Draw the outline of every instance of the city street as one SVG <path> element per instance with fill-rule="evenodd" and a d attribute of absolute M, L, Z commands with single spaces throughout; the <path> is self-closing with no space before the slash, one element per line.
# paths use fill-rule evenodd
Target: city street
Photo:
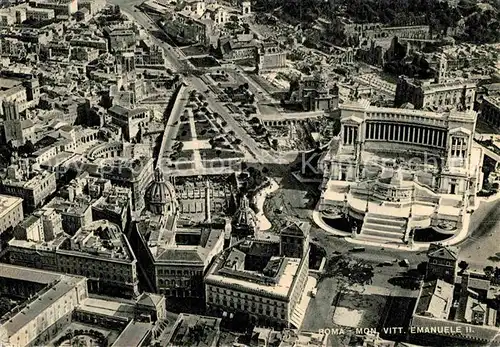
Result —
<path fill-rule="evenodd" d="M 144 2 L 144 0 L 110 0 L 109 3 L 120 6 L 121 11 L 127 15 L 135 20 L 138 24 L 142 26 L 151 33 L 152 30 L 161 30 L 151 19 L 151 18 L 135 7 L 138 6 Z M 167 57 L 167 59 L 171 67 L 176 70 L 181 70 L 184 66 L 180 59 L 180 58 L 176 55 L 180 53 L 176 49 L 164 42 L 158 39 L 153 35 L 149 38 L 156 44 L 163 48 Z"/>
<path fill-rule="evenodd" d="M 500 266 L 500 257 L 497 255 L 500 251 L 500 246 L 497 244 L 500 236 L 500 200 L 488 202 L 482 202 L 477 210 L 472 214 L 469 227 L 472 232 L 467 239 L 458 246 L 460 249 L 459 256 L 460 260 L 464 260 L 469 263 L 470 268 L 481 271 L 484 267 L 489 265 L 494 266 Z"/>
<path fill-rule="evenodd" d="M 205 95 L 210 108 L 221 116 L 235 132 L 236 136 L 242 140 L 242 144 L 246 146 L 251 154 L 260 162 L 265 163 L 276 163 L 280 160 L 268 152 L 259 147 L 258 143 L 235 121 L 228 111 L 214 96 L 209 93 L 204 92 L 210 89 L 201 78 L 193 76 L 185 77 L 185 81 L 199 92 Z M 147 30 L 153 26 L 158 29 L 153 21 L 147 16 L 134 8 L 143 1 L 131 0 L 111 0 L 111 3 L 119 5 L 121 9 L 134 19 Z M 151 34 L 151 39 L 165 50 L 169 62 L 172 67 L 177 70 L 181 70 L 184 65 L 181 58 L 177 55 L 178 51 L 166 43 L 155 38 Z"/>
<path fill-rule="evenodd" d="M 182 87 L 179 93 L 172 109 L 166 125 L 159 154 L 159 159 L 161 159 L 168 156 L 170 153 L 176 137 L 180 124 L 179 120 L 188 102 L 189 98 L 189 88 Z M 162 165 L 164 163 L 159 163 Z"/>

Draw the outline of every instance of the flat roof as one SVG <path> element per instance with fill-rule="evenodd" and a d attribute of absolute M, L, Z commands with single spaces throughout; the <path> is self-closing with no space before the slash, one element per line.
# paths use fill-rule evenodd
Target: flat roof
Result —
<path fill-rule="evenodd" d="M 287 261 L 283 272 L 277 284 L 269 285 L 258 283 L 250 282 L 246 280 L 221 275 L 214 273 L 208 275 L 207 279 L 211 281 L 210 284 L 216 285 L 215 281 L 222 285 L 232 285 L 241 287 L 242 289 L 247 288 L 276 296 L 280 296 L 284 298 L 287 298 L 290 288 L 297 273 L 301 259 L 297 258 L 286 258 Z"/>
<path fill-rule="evenodd" d="M 86 280 L 82 277 L 74 277 L 64 276 L 62 280 L 57 283 L 48 290 L 39 295 L 29 302 L 27 304 L 23 309 L 3 324 L 2 327 L 7 330 L 9 337 L 13 335 L 39 316 L 43 312 L 56 303 L 58 300 L 69 292 L 73 291 L 76 285 L 79 281 Z"/>
<path fill-rule="evenodd" d="M 6 278 L 36 283 L 44 284 L 48 284 L 60 279 L 65 275 L 63 275 L 58 273 L 24 267 L 0 263 L 0 278 Z"/>
<path fill-rule="evenodd" d="M 176 321 L 174 329 L 168 341 L 166 341 L 166 345 L 171 346 L 190 346 L 194 345 L 199 346 L 210 346 L 214 345 L 214 342 L 217 342 L 220 323 L 221 319 L 220 318 L 181 313 Z M 197 327 L 202 328 L 204 333 L 200 341 L 197 341 L 196 335 Z"/>
<path fill-rule="evenodd" d="M 105 300 L 97 298 L 87 298 L 78 309 L 82 311 L 103 315 L 110 316 L 128 318 L 133 318 L 134 314 L 134 307 L 133 305 L 121 302 Z"/>
<path fill-rule="evenodd" d="M 4 216 L 17 206 L 22 203 L 23 199 L 18 197 L 7 195 L 0 195 L 0 218 Z"/>
<path fill-rule="evenodd" d="M 50 177 L 53 177 L 55 183 L 55 173 L 44 170 L 42 170 L 36 173 L 38 174 L 26 180 L 20 180 L 8 179 L 4 180 L 4 184 L 9 186 L 20 187 L 27 189 L 34 189 L 40 186 L 43 181 Z"/>
<path fill-rule="evenodd" d="M 340 110 L 360 110 L 370 113 L 401 114 L 400 115 L 414 116 L 430 118 L 436 118 L 446 120 L 447 117 L 465 119 L 473 121 L 478 113 L 471 110 L 463 111 L 436 112 L 412 109 L 381 107 L 371 105 L 369 101 L 362 100 L 361 102 L 357 101 L 350 101 L 339 104 Z M 345 115 L 340 118 L 347 118 L 352 115 L 346 116 Z"/>
<path fill-rule="evenodd" d="M 500 96 L 485 96 L 483 99 L 493 105 L 498 108 L 500 108 Z"/>
<path fill-rule="evenodd" d="M 7 90 L 20 85 L 23 83 L 18 79 L 15 79 L 3 78 L 4 77 L 0 78 L 0 91 L 3 90 Z"/>
<path fill-rule="evenodd" d="M 153 327 L 153 323 L 147 323 L 132 321 L 125 329 L 111 347 L 133 347 L 140 346 L 141 343 Z"/>

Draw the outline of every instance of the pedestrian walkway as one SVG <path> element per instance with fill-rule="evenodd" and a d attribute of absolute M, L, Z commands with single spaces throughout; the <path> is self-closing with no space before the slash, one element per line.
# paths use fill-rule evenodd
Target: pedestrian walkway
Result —
<path fill-rule="evenodd" d="M 198 147 L 198 143 L 196 129 L 193 113 L 191 109 L 188 109 L 189 119 L 191 134 L 191 138 L 192 138 L 191 142 L 195 144 L 193 147 L 192 145 L 195 170 L 201 170 L 202 168 L 202 159 L 199 150 L 199 148 L 203 148 L 203 146 L 199 145 Z"/>

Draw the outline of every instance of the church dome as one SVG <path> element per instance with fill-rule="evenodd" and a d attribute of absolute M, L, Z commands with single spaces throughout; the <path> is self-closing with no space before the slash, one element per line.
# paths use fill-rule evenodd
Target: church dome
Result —
<path fill-rule="evenodd" d="M 154 180 L 148 188 L 146 192 L 146 202 L 148 205 L 151 212 L 158 214 L 160 214 L 164 211 L 173 212 L 175 209 L 177 200 L 176 199 L 176 195 L 174 187 L 171 183 L 165 180 L 161 169 L 157 168 L 154 175 Z"/>
<path fill-rule="evenodd" d="M 255 213 L 252 208 L 250 208 L 247 196 L 243 196 L 241 200 L 240 205 L 238 209 L 234 215 L 232 219 L 232 223 L 233 231 L 240 232 L 247 234 L 253 234 L 257 227 L 257 217 Z"/>

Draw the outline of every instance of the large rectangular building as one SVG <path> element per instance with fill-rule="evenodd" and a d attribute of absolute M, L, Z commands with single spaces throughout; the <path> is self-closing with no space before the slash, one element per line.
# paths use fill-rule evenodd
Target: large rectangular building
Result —
<path fill-rule="evenodd" d="M 436 83 L 432 83 L 429 81 L 423 81 L 413 80 L 403 76 L 399 78 L 396 89 L 395 106 L 398 107 L 406 103 L 410 103 L 417 109 L 427 109 L 443 107 L 456 108 L 467 110 L 473 110 L 475 100 L 476 84 L 459 81 L 455 81 Z"/>
<path fill-rule="evenodd" d="M 3 316 L 0 322 L 0 329 L 4 331 L 0 344 L 12 346 L 24 346 L 43 345 L 46 338 L 70 321 L 73 310 L 84 300 L 88 297 L 86 278 L 69 276 L 3 264 L 0 264 L 0 277 L 3 283 L 7 280 L 14 283 L 25 282 L 30 283 L 35 282 L 40 283 L 46 290 L 36 291 L 24 306 L 19 306 L 19 310 L 14 310 Z"/>
<path fill-rule="evenodd" d="M 32 211 L 37 208 L 40 207 L 45 200 L 47 198 L 56 191 L 56 178 L 55 173 L 42 170 L 39 171 L 35 174 L 25 175 L 24 171 L 14 166 L 8 168 L 8 177 L 4 179 L 1 185 L 1 189 L 4 193 L 22 198 L 26 211 Z"/>
<path fill-rule="evenodd" d="M 500 96 L 485 96 L 481 103 L 481 111 L 479 114 L 480 119 L 492 126 L 500 129 Z"/>
<path fill-rule="evenodd" d="M 432 112 L 420 110 L 371 106 L 366 99 L 341 104 L 341 136 L 332 142 L 331 147 L 320 161 L 320 168 L 324 174 L 323 192 L 320 202 L 320 211 L 332 215 L 343 215 L 355 221 L 353 235 L 386 242 L 405 242 L 417 230 L 431 227 L 452 235 L 462 228 L 463 218 L 474 204 L 476 193 L 482 188 L 482 173 L 480 169 L 484 149 L 475 144 L 474 137 L 477 113 L 471 110 L 465 111 Z"/>
<path fill-rule="evenodd" d="M 155 345 L 155 338 L 161 339 L 167 326 L 166 320 L 165 298 L 154 294 L 144 293 L 134 300 L 114 300 L 110 298 L 89 297 L 87 290 L 87 279 L 79 276 L 73 276 L 52 272 L 5 264 L 0 264 L 0 294 L 13 297 L 19 304 L 0 318 L 0 345 L 5 346 L 28 347 L 62 345 L 70 344 L 91 332 L 94 339 L 107 346 L 123 346 L 138 347 Z M 88 328 L 84 331 L 80 330 L 83 323 Z M 71 336 L 66 333 L 73 332 Z"/>
<path fill-rule="evenodd" d="M 13 228 L 23 221 L 23 204 L 22 206 L 23 199 L 13 196 L 4 195 L 0 195 L 0 234 L 10 228 Z"/>
<path fill-rule="evenodd" d="M 56 16 L 59 15 L 71 16 L 73 14 L 78 11 L 78 0 L 31 0 L 28 5 L 33 8 L 50 9 L 54 11 Z"/>
<path fill-rule="evenodd" d="M 281 232 L 280 242 L 258 241 L 247 241 L 239 245 L 226 250 L 213 264 L 205 277 L 205 296 L 207 309 L 217 315 L 227 316 L 240 315 L 246 316 L 253 323 L 260 323 L 268 326 L 289 327 L 294 326 L 299 329 L 304 316 L 299 312 L 306 309 L 300 305 L 308 281 L 309 257 L 309 225 L 290 222 Z"/>
<path fill-rule="evenodd" d="M 86 227 L 80 229 L 74 236 L 70 237 L 64 234 L 60 235 L 51 241 L 37 242 L 20 239 L 10 240 L 7 256 L 7 260 L 12 264 L 71 274 L 84 276 L 89 279 L 89 291 L 124 297 L 133 297 L 139 294 L 138 287 L 137 261 L 128 241 L 118 226 L 103 220 L 99 220 Z"/>

